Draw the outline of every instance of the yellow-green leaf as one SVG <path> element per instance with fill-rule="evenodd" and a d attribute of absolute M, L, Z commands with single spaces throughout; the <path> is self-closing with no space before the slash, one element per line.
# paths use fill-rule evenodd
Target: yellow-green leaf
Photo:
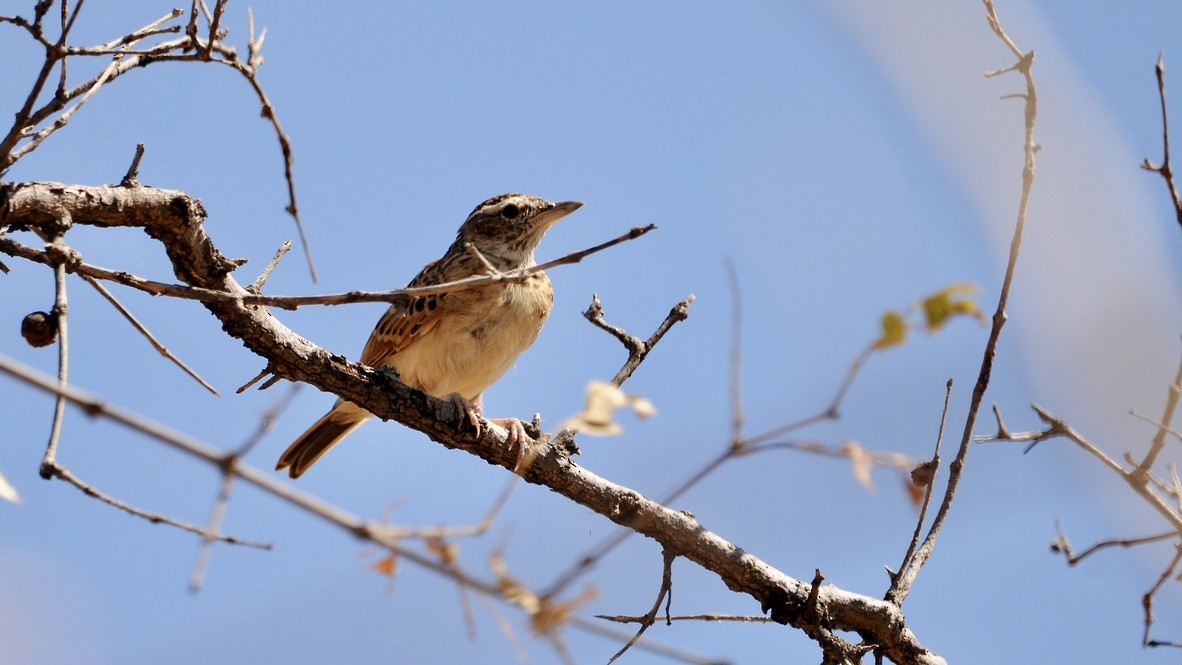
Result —
<path fill-rule="evenodd" d="M 906 342 L 907 324 L 905 317 L 900 313 L 893 311 L 888 311 L 883 316 L 881 322 L 882 333 L 873 346 L 874 349 L 882 349 Z"/>
<path fill-rule="evenodd" d="M 983 323 L 984 317 L 973 299 L 960 296 L 966 293 L 972 293 L 978 290 L 974 284 L 961 283 L 949 286 L 924 299 L 921 304 L 928 332 L 933 333 L 938 331 L 952 318 L 962 315 L 969 315 Z"/>

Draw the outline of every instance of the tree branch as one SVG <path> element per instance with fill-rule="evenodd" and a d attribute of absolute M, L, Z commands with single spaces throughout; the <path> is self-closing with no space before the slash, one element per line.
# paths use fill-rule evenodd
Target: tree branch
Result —
<path fill-rule="evenodd" d="M 448 448 L 462 450 L 510 471 L 519 462 L 516 447 L 507 446 L 507 431 L 491 425 L 478 436 L 471 430 L 456 427 L 463 416 L 451 401 L 438 399 L 404 385 L 394 373 L 351 362 L 312 344 L 281 324 L 269 311 L 242 303 L 237 297 L 247 292 L 230 274 L 238 264 L 225 258 L 208 238 L 202 225 L 204 213 L 199 203 L 179 192 L 157 193 L 166 205 L 126 206 L 116 210 L 103 206 L 74 215 L 74 224 L 139 227 L 162 243 L 178 277 L 189 286 L 231 294 L 234 300 L 204 303 L 228 334 L 242 341 L 249 350 L 265 358 L 277 376 L 310 384 L 354 402 L 384 420 L 397 420 Z M 527 482 L 541 485 L 628 528 L 649 537 L 717 575 L 731 589 L 751 596 L 774 621 L 798 627 L 815 625 L 807 613 L 810 595 L 832 629 L 858 632 L 880 646 L 886 656 L 899 663 L 941 663 L 945 661 L 929 651 L 913 636 L 897 606 L 829 586 L 819 588 L 792 578 L 701 526 L 691 515 L 658 504 L 635 491 L 613 483 L 575 464 L 561 449 L 536 444 L 536 454 L 521 474 Z M 9 198 L 0 209 L 0 224 L 34 227 L 45 221 L 46 209 L 28 205 L 14 209 Z M 286 498 L 303 494 L 235 460 L 235 473 Z M 336 516 L 372 537 L 370 527 L 350 516 Z M 73 199 L 86 202 L 98 192 L 72 187 L 81 196 Z M 59 207 L 72 198 L 56 197 Z"/>

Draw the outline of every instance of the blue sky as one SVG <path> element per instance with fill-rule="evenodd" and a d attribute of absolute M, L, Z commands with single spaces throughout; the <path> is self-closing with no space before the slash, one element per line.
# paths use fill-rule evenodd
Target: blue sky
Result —
<path fill-rule="evenodd" d="M 821 410 L 886 309 L 902 308 L 948 283 L 975 282 L 983 309 L 995 304 L 1018 197 L 1022 128 L 1018 78 L 980 76 L 1013 61 L 986 26 L 980 3 L 813 1 L 791 3 L 515 4 L 459 8 L 397 3 L 348 3 L 328 10 L 272 1 L 249 4 L 267 35 L 262 79 L 295 146 L 298 198 L 322 280 L 313 285 L 294 252 L 267 283 L 272 294 L 398 288 L 445 249 L 465 214 L 483 198 L 509 190 L 587 203 L 549 232 L 538 258 L 555 257 L 651 221 L 656 233 L 551 273 L 558 303 L 538 342 L 484 398 L 490 416 L 541 414 L 550 429 L 578 409 L 586 381 L 611 377 L 624 358 L 617 344 L 578 315 L 598 292 L 611 321 L 646 335 L 678 300 L 695 293 L 690 319 L 673 330 L 626 387 L 656 403 L 656 419 L 625 422 L 620 438 L 582 440 L 583 466 L 656 497 L 727 445 L 730 294 L 723 261 L 734 261 L 742 288 L 745 415 L 752 434 Z M 227 531 L 276 543 L 273 552 L 218 546 L 200 595 L 185 590 L 196 547 L 192 535 L 135 520 L 35 475 L 53 401 L 2 378 L 0 469 L 25 499 L 0 511 L 0 660 L 45 663 L 516 662 L 486 607 L 474 604 L 478 639 L 467 640 L 454 585 L 408 564 L 390 593 L 364 545 L 243 485 L 235 491 Z M 1153 431 L 1126 411 L 1159 415 L 1180 354 L 1182 241 L 1159 179 L 1136 168 L 1143 156 L 1160 159 L 1160 126 L 1152 66 L 1161 49 L 1173 76 L 1182 6 L 1167 1 L 1128 3 L 999 0 L 1000 17 L 1020 47 L 1035 49 L 1040 98 L 1038 174 L 1010 313 L 987 401 L 999 403 L 1013 429 L 1035 428 L 1027 404 L 1043 404 L 1114 453 L 1143 450 Z M 1058 517 L 1075 543 L 1158 532 L 1163 526 L 1096 462 L 1060 441 L 1024 456 L 1009 446 L 975 447 L 947 529 L 904 608 L 922 642 L 954 662 L 1164 662 L 1177 654 L 1140 650 L 1140 597 L 1172 556 L 1170 546 L 1104 553 L 1072 570 L 1046 551 Z M 142 182 L 190 192 L 209 210 L 208 230 L 227 255 L 250 258 L 239 279 L 249 282 L 283 241 L 292 238 L 279 152 L 246 84 L 219 66 L 157 65 L 121 78 L 8 177 L 90 184 L 118 182 L 138 141 L 146 142 Z M 799 579 L 819 568 L 840 588 L 880 596 L 916 518 L 892 472 L 875 472 L 876 492 L 862 490 L 844 463 L 787 452 L 733 462 L 676 503 L 717 533 Z M 232 391 L 263 367 L 198 307 L 115 291 L 162 340 L 223 392 L 215 399 L 163 361 L 85 283 L 73 284 L 71 302 L 72 383 L 219 447 L 243 441 L 286 385 L 238 396 Z M 501 490 L 506 474 L 394 424 L 368 423 L 297 484 L 362 515 L 414 525 L 475 523 Z M 843 418 L 802 432 L 801 437 L 923 456 L 931 450 L 946 379 L 955 379 L 949 431 L 959 433 L 987 331 L 966 319 L 869 360 L 843 406 Z M 70 412 L 59 458 L 79 475 L 125 500 L 202 523 L 216 492 L 217 474 L 135 433 Z M 542 587 L 615 527 L 537 487 L 519 487 L 490 534 L 461 544 L 464 567 L 487 576 L 488 553 L 501 546 L 515 576 Z M 799 633 L 772 626 L 682 624 L 649 630 L 651 638 L 740 663 L 817 661 L 817 648 Z M 584 613 L 639 613 L 650 605 L 660 577 L 660 549 L 634 537 L 585 581 L 599 591 Z M 6 321 L 0 352 L 52 373 L 55 353 L 27 348 L 16 334 L 21 315 L 51 306 L 51 281 L 46 271 L 9 259 L 0 294 Z M 326 348 L 355 357 L 383 307 L 378 304 L 276 312 L 286 325 Z M 170 281 L 161 251 L 141 234 L 77 230 L 70 235 L 89 262 Z M 759 607 L 684 560 L 674 564 L 674 612 L 757 613 Z M 332 400 L 307 386 L 248 461 L 265 468 Z M 88 3 L 77 29 L 81 42 L 104 42 L 168 11 Z M 3 25 L 0 48 L 7 66 L 0 107 L 14 109 L 35 73 L 37 55 L 19 31 Z M 578 662 L 604 662 L 620 644 L 572 629 L 564 634 Z M 1158 597 L 1158 636 L 1179 639 L 1179 590 L 1170 584 Z M 529 636 L 517 611 L 502 608 L 534 663 L 555 661 L 550 645 Z M 231 42 L 244 46 L 247 4 L 230 4 Z M 670 662 L 636 650 L 631 663 Z"/>

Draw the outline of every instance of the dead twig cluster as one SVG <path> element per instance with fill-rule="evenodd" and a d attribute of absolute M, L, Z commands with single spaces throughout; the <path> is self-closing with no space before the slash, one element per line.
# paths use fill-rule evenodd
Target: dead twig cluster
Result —
<path fill-rule="evenodd" d="M 854 442 L 836 444 L 783 438 L 809 425 L 839 417 L 841 406 L 863 364 L 875 352 L 902 341 L 903 315 L 884 316 L 883 335 L 855 357 L 831 401 L 821 411 L 767 431 L 746 436 L 742 401 L 739 287 L 733 269 L 732 433 L 724 449 L 657 502 L 578 466 L 573 428 L 537 444 L 524 467 L 501 428 L 492 426 L 475 433 L 456 427 L 461 417 L 455 405 L 405 386 L 394 373 L 354 363 L 317 346 L 287 328 L 265 309 L 360 302 L 384 302 L 526 278 L 538 271 L 569 263 L 651 232 L 653 225 L 639 226 L 600 244 L 521 271 L 490 273 L 445 285 L 381 292 L 353 292 L 316 296 L 275 296 L 262 294 L 267 278 L 290 246 L 283 246 L 255 280 L 244 286 L 232 274 L 245 262 L 224 257 L 206 234 L 201 204 L 183 192 L 143 187 L 139 179 L 142 143 L 119 186 L 87 187 L 48 183 L 0 184 L 0 253 L 49 266 L 56 286 L 52 310 L 30 324 L 30 336 L 58 342 L 58 374 L 51 378 L 0 357 L 0 370 L 56 397 L 41 471 L 137 517 L 178 527 L 202 536 L 189 586 L 200 589 L 214 541 L 267 547 L 220 532 L 235 484 L 243 481 L 380 547 L 384 553 L 374 568 L 393 577 L 400 561 L 409 561 L 457 583 L 468 615 L 467 592 L 513 605 L 527 614 L 535 632 L 548 638 L 560 656 L 569 659 L 559 631 L 569 624 L 603 632 L 579 622 L 574 613 L 590 592 L 560 598 L 569 587 L 633 532 L 654 539 L 662 548 L 661 584 L 649 612 L 624 619 L 641 625 L 612 660 L 636 645 L 659 648 L 640 639 L 664 608 L 666 621 L 671 623 L 672 565 L 679 556 L 712 572 L 731 589 L 751 596 L 770 620 L 801 629 L 821 646 L 825 663 L 856 662 L 870 652 L 898 663 L 943 663 L 908 629 L 901 607 L 946 521 L 963 472 L 973 427 L 988 385 L 1016 267 L 1034 175 L 1036 91 L 1031 73 L 1034 52 L 1022 52 L 1004 32 L 990 0 L 984 0 L 989 25 L 1018 61 L 988 76 L 1015 71 L 1025 78 L 1025 158 L 1017 218 L 1006 271 L 961 438 L 936 513 L 922 538 L 937 473 L 951 381 L 947 389 L 934 456 L 917 466 L 903 454 L 873 452 Z M 624 527 L 538 593 L 514 579 L 498 554 L 490 564 L 492 579 L 462 569 L 455 539 L 486 533 L 507 496 L 507 490 L 479 524 L 466 527 L 406 528 L 360 517 L 299 490 L 242 460 L 290 400 L 290 392 L 263 415 L 257 431 L 238 447 L 225 453 L 81 392 L 69 383 L 68 275 L 79 274 L 103 295 L 156 349 L 214 394 L 216 390 L 165 348 L 99 280 L 154 294 L 201 301 L 225 330 L 265 361 L 263 389 L 282 379 L 309 384 L 356 403 L 381 418 L 399 421 L 449 448 L 461 450 L 546 487 Z M 730 460 L 762 452 L 785 449 L 850 460 L 857 478 L 868 486 L 871 469 L 885 466 L 909 474 L 917 487 L 926 487 L 918 524 L 884 600 L 848 592 L 825 582 L 819 568 L 807 581 L 788 576 L 701 525 L 692 514 L 667 505 Z M 288 191 L 287 212 L 294 218 L 313 280 L 315 271 L 296 205 L 292 146 L 258 77 L 265 31 L 256 35 L 251 16 L 245 59 L 227 43 L 223 19 L 229 2 L 196 0 L 132 32 L 95 47 L 71 45 L 68 38 L 84 2 L 37 2 L 31 17 L 0 15 L 0 23 L 15 26 L 46 51 L 44 62 L 10 129 L 0 137 L 0 177 L 61 128 L 106 85 L 135 69 L 159 62 L 210 62 L 229 67 L 250 85 L 280 145 Z M 138 430 L 221 470 L 217 497 L 205 528 L 131 506 L 81 481 L 59 461 L 63 415 L 68 403 Z M 179 284 L 85 263 L 64 239 L 75 225 L 140 228 L 162 244 Z M 620 341 L 629 355 L 610 383 L 619 389 L 673 325 L 686 319 L 693 295 L 676 305 L 647 339 L 608 322 L 597 296 L 584 316 Z M 978 312 L 971 302 L 951 299 L 958 285 L 923 301 L 927 321 Z M 1175 474 L 1172 486 L 1151 474 L 1152 456 L 1121 472 L 1163 497 L 1182 497 Z M 99 74 L 72 84 L 66 68 L 72 58 L 98 58 L 107 65 Z M 1063 436 L 1089 447 L 1070 427 L 1046 413 L 1046 436 Z M 48 244 L 39 249 L 8 237 L 11 231 L 34 231 Z M 1147 597 L 1151 597 L 1182 561 L 1182 549 Z M 1163 165 L 1152 168 L 1166 177 L 1174 196 L 1167 142 Z M 52 27 L 49 9 L 58 6 L 61 19 Z M 855 644 L 841 633 L 855 633 L 863 639 Z M 1146 641 L 1152 605 L 1147 599 Z"/>
<path fill-rule="evenodd" d="M 1025 451 L 1030 452 L 1037 444 L 1054 439 L 1067 439 L 1099 462 L 1119 478 L 1167 524 L 1169 531 L 1148 536 L 1100 540 L 1077 555 L 1060 523 L 1056 522 L 1056 536 L 1051 545 L 1052 551 L 1062 554 L 1071 567 L 1099 551 L 1115 547 L 1132 548 L 1171 540 L 1175 550 L 1160 575 L 1142 596 L 1143 616 L 1142 645 L 1146 647 L 1182 647 L 1182 641 L 1150 639 L 1154 618 L 1153 605 L 1155 596 L 1168 580 L 1182 580 L 1177 571 L 1182 561 L 1182 484 L 1175 460 L 1165 461 L 1164 475 L 1160 472 L 1168 438 L 1182 442 L 1182 434 L 1172 428 L 1182 393 L 1182 362 L 1177 372 L 1168 389 L 1162 416 L 1159 421 L 1131 411 L 1133 416 L 1154 425 L 1155 433 L 1145 454 L 1138 459 L 1129 451 L 1117 459 L 1054 413 L 1036 404 L 1030 406 L 1045 427 L 1036 431 L 1013 432 L 1007 428 L 997 405 L 993 406 L 997 429 L 996 433 L 977 437 L 978 442 L 1003 442 L 1026 443 Z M 1162 120 L 1163 161 L 1157 165 L 1145 159 L 1141 166 L 1162 176 L 1180 224 L 1182 224 L 1182 203 L 1175 185 L 1171 166 L 1163 57 L 1159 55 L 1155 68 Z"/>

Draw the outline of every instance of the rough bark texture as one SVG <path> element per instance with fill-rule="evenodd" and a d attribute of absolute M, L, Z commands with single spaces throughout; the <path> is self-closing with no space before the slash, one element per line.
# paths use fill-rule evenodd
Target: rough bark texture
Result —
<path fill-rule="evenodd" d="M 659 543 L 667 550 L 686 558 L 717 574 L 732 590 L 752 596 L 775 621 L 800 628 L 816 638 L 816 631 L 853 631 L 895 663 L 944 663 L 943 659 L 924 648 L 908 628 L 900 608 L 888 602 L 823 585 L 818 590 L 814 607 L 810 607 L 811 584 L 788 576 L 703 527 L 691 514 L 665 507 L 628 488 L 619 486 L 577 465 L 563 450 L 543 443 L 520 472 L 526 481 L 541 485 Z M 475 455 L 491 464 L 512 470 L 518 462 L 518 451 L 506 445 L 504 430 L 487 428 L 479 438 L 470 429 L 458 430 L 461 417 L 454 405 L 405 386 L 390 370 L 375 370 L 321 349 L 284 326 L 265 308 L 224 298 L 204 303 L 227 333 L 266 360 L 272 373 L 288 380 L 305 382 L 359 404 L 384 420 L 394 420 L 421 432 L 442 445 Z M 52 183 L 0 184 L 0 230 L 34 228 L 49 224 L 85 224 L 103 227 L 139 227 L 163 245 L 178 278 L 187 285 L 237 295 L 249 294 L 230 274 L 240 263 L 223 257 L 203 230 L 205 212 L 200 203 L 183 192 L 135 186 L 84 187 Z M 0 235 L 0 252 L 46 262 L 45 254 L 22 251 L 19 244 Z"/>

